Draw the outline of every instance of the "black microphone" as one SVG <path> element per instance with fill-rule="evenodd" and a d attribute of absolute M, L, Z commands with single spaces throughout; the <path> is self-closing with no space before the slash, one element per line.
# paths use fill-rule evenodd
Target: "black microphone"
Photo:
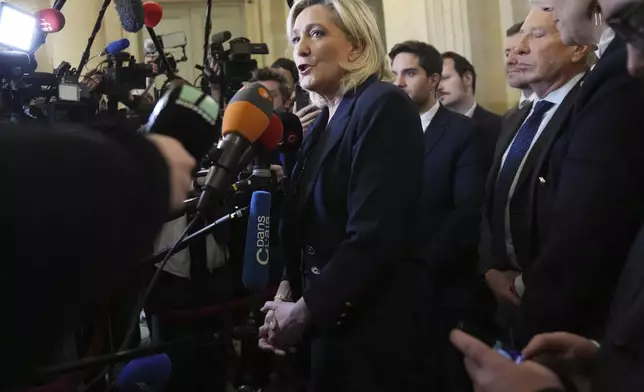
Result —
<path fill-rule="evenodd" d="M 142 0 L 114 0 L 115 8 L 121 22 L 122 27 L 127 31 L 133 33 L 140 31 L 144 26 L 144 12 Z"/>
<path fill-rule="evenodd" d="M 231 39 L 232 35 L 230 31 L 223 31 L 212 35 L 211 39 L 211 43 L 214 44 L 221 44 Z"/>
<path fill-rule="evenodd" d="M 208 152 L 218 136 L 218 132 L 215 125 L 220 113 L 218 104 L 213 98 L 205 94 L 200 90 L 185 84 L 170 82 L 168 90 L 159 100 L 155 106 L 146 126 L 142 128 L 141 132 L 157 133 L 173 137 L 180 141 L 184 147 L 197 161 Z"/>
<path fill-rule="evenodd" d="M 286 176 L 289 177 L 295 167 L 297 160 L 297 153 L 302 145 L 303 137 L 303 128 L 300 119 L 295 114 L 287 112 L 282 112 L 277 114 L 282 122 L 284 131 L 282 140 L 280 144 L 280 149 L 282 153 L 282 162 Z"/>

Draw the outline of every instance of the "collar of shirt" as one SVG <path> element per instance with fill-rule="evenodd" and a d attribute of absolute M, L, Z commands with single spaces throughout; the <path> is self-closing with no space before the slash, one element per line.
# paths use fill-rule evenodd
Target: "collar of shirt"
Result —
<path fill-rule="evenodd" d="M 437 100 L 435 104 L 427 111 L 421 114 L 420 115 L 423 133 L 425 131 L 429 125 L 436 114 L 440 106 L 440 104 L 438 100 Z"/>
<path fill-rule="evenodd" d="M 521 91 L 519 105 L 523 104 L 523 102 L 528 101 L 533 101 L 536 99 L 536 95 L 533 93 L 532 93 L 528 96 L 527 97 L 524 91 Z"/>
<path fill-rule="evenodd" d="M 478 106 L 476 102 L 475 101 L 473 105 L 465 114 L 465 116 L 472 118 L 476 109 Z"/>
<path fill-rule="evenodd" d="M 585 71 L 576 75 L 572 78 L 565 84 L 557 89 L 551 92 L 545 97 L 542 99 L 540 99 L 533 94 L 534 102 L 545 100 L 554 104 L 552 109 L 549 110 L 551 111 L 560 105 L 569 93 L 585 74 Z M 533 109 L 537 105 L 533 105 Z"/>
<path fill-rule="evenodd" d="M 615 32 L 611 28 L 607 28 L 602 34 L 599 42 L 597 46 L 597 50 L 595 52 L 596 56 L 598 59 L 602 57 L 608 47 L 615 37 Z"/>

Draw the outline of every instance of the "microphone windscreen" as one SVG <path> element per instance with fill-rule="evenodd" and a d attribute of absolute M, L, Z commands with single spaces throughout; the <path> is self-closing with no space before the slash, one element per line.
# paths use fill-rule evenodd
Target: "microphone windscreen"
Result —
<path fill-rule="evenodd" d="M 144 12 L 141 0 L 114 0 L 115 8 L 121 22 L 122 27 L 128 32 L 134 33 L 140 31 L 144 25 Z"/>
<path fill-rule="evenodd" d="M 156 46 L 152 40 L 152 39 L 149 38 L 144 41 L 144 49 L 146 54 L 152 54 L 157 52 L 157 50 Z"/>
<path fill-rule="evenodd" d="M 256 141 L 268 127 L 273 111 L 273 104 L 272 99 L 267 89 L 261 83 L 252 83 L 247 86 L 236 93 L 230 101 L 224 113 L 222 127 L 222 135 L 229 133 L 238 133 L 252 143 Z"/>
<path fill-rule="evenodd" d="M 268 126 L 258 139 L 257 142 L 265 151 L 270 152 L 276 150 L 283 137 L 283 126 L 281 121 L 276 114 L 272 114 L 270 118 L 270 122 Z"/>
<path fill-rule="evenodd" d="M 219 135 L 215 125 L 220 113 L 220 108 L 217 102 L 210 96 L 203 93 L 203 91 L 189 85 L 171 82 L 167 91 L 156 104 L 146 126 L 141 130 L 173 137 L 180 141 L 186 150 L 197 160 L 204 156 L 211 148 Z"/>
<path fill-rule="evenodd" d="M 145 26 L 152 28 L 156 27 L 160 22 L 162 18 L 163 14 L 163 7 L 159 3 L 153 2 L 147 2 L 143 4 L 144 20 Z"/>
<path fill-rule="evenodd" d="M 271 193 L 264 191 L 253 192 L 249 210 L 249 215 L 243 265 L 242 280 L 244 287 L 249 290 L 264 290 L 268 284 L 270 272 L 269 267 L 270 226 L 271 204 Z"/>
<path fill-rule="evenodd" d="M 232 36 L 231 32 L 229 31 L 223 31 L 212 35 L 211 39 L 211 43 L 214 44 L 221 44 L 229 40 Z"/>
<path fill-rule="evenodd" d="M 278 114 L 283 126 L 282 152 L 293 152 L 298 150 L 301 146 L 303 138 L 303 129 L 301 121 L 295 114 L 288 112 L 282 112 Z"/>
<path fill-rule="evenodd" d="M 65 24 L 65 18 L 63 14 L 59 11 L 52 8 L 48 8 L 35 12 L 35 16 L 39 22 L 39 28 L 41 32 L 48 33 L 55 33 L 60 31 L 64 28 Z"/>
<path fill-rule="evenodd" d="M 128 363 L 122 370 L 117 381 L 117 391 L 122 392 L 162 391 L 170 376 L 172 371 L 172 365 L 169 358 L 165 353 L 153 356 L 135 359 Z"/>
<path fill-rule="evenodd" d="M 130 47 L 130 41 L 126 38 L 121 38 L 121 39 L 114 41 L 110 42 L 106 47 L 106 52 L 109 54 L 115 54 L 121 52 L 126 49 Z"/>

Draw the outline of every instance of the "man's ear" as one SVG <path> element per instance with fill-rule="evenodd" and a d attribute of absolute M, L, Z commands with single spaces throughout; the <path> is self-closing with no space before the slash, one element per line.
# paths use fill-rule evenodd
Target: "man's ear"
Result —
<path fill-rule="evenodd" d="M 589 45 L 576 45 L 572 47 L 573 49 L 572 62 L 577 63 L 587 61 L 591 62 L 591 56 L 594 57 L 593 50 L 594 52 L 594 47 Z"/>
<path fill-rule="evenodd" d="M 471 72 L 470 71 L 466 71 L 463 76 L 462 79 L 464 86 L 467 87 L 472 88 L 473 86 L 473 76 Z"/>
<path fill-rule="evenodd" d="M 441 75 L 437 74 L 434 74 L 429 77 L 431 86 L 435 89 L 438 89 L 441 79 Z"/>

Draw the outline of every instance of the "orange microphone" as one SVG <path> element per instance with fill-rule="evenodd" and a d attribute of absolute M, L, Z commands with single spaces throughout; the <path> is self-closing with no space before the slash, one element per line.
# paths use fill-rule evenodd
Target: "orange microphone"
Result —
<path fill-rule="evenodd" d="M 212 199 L 222 196 L 227 191 L 241 169 L 247 165 L 254 155 L 246 152 L 265 132 L 271 123 L 273 104 L 272 99 L 267 89 L 259 83 L 251 83 L 243 89 L 237 92 L 230 101 L 224 113 L 222 124 L 222 138 L 217 148 L 223 152 L 208 173 L 205 184 L 205 189 L 201 196 L 197 207 L 199 211 L 204 211 Z"/>

